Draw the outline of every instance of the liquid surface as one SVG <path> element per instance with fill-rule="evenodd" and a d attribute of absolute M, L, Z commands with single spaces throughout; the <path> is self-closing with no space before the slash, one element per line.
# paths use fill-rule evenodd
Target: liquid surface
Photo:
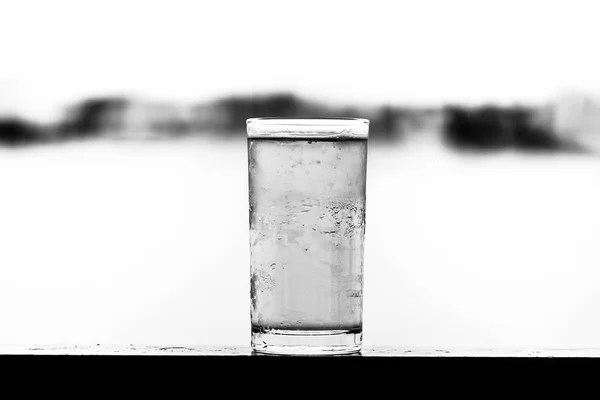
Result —
<path fill-rule="evenodd" d="M 248 143 L 250 204 L 251 317 L 253 329 L 319 330 L 360 329 L 362 323 L 363 256 L 365 227 L 365 205 L 367 140 L 334 140 L 249 139 Z"/>

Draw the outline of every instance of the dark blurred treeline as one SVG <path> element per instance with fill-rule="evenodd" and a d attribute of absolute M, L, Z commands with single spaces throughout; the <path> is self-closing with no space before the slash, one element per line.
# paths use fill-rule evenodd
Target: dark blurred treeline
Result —
<path fill-rule="evenodd" d="M 540 110 L 533 110 L 522 106 L 502 107 L 486 105 L 480 107 L 468 108 L 449 106 L 444 109 L 445 117 L 444 121 L 443 134 L 446 143 L 455 148 L 467 150 L 482 151 L 489 151 L 513 148 L 528 150 L 558 150 L 570 148 L 571 144 L 552 130 L 550 125 Z"/>
<path fill-rule="evenodd" d="M 244 136 L 246 131 L 246 119 L 254 117 L 287 117 L 302 116 L 325 117 L 358 117 L 369 118 L 372 136 L 376 140 L 392 140 L 393 136 L 399 134 L 403 111 L 399 108 L 383 107 L 334 106 L 304 99 L 290 93 L 275 93 L 255 96 L 231 96 L 188 107 L 176 107 L 175 105 L 137 102 L 123 98 L 111 98 L 89 99 L 70 109 L 65 119 L 57 128 L 59 135 L 68 137 L 81 136 L 113 135 L 127 137 L 135 137 L 142 134 L 151 137 L 190 135 L 208 135 L 221 137 Z"/>
<path fill-rule="evenodd" d="M 68 109 L 58 123 L 46 126 L 33 123 L 21 118 L 6 118 L 0 120 L 0 144 L 12 146 L 100 137 L 124 139 L 154 139 L 189 136 L 193 135 L 228 138 L 245 136 L 246 119 L 253 117 L 294 117 L 301 116 L 324 117 L 357 117 L 370 119 L 370 140 L 378 142 L 401 142 L 424 132 L 435 132 L 443 142 L 457 149 L 488 151 L 510 148 L 542 150 L 559 150 L 569 148 L 569 144 L 553 130 L 548 110 L 522 106 L 504 107 L 489 105 L 478 107 L 469 107 L 452 105 L 441 108 L 422 108 L 391 105 L 375 106 L 347 105 L 340 106 L 309 100 L 287 92 L 250 96 L 231 96 L 204 103 L 184 106 L 167 103 L 146 102 L 122 97 L 107 97 L 86 99 Z"/>

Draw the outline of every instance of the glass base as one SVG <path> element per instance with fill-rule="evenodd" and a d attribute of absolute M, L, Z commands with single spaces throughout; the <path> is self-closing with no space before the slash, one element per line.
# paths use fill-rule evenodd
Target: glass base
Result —
<path fill-rule="evenodd" d="M 362 347 L 362 330 L 289 330 L 253 328 L 251 341 L 252 349 L 257 353 L 265 354 L 288 355 L 338 355 L 359 353 Z"/>

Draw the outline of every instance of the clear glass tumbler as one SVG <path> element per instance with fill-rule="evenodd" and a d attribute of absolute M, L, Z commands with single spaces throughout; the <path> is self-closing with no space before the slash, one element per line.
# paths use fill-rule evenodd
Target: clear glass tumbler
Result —
<path fill-rule="evenodd" d="M 369 121 L 364 119 L 340 118 L 254 118 L 247 120 L 248 148 L 250 248 L 252 349 L 258 353 L 283 354 L 347 354 L 359 352 L 362 346 L 363 271 L 365 224 L 367 149 Z"/>

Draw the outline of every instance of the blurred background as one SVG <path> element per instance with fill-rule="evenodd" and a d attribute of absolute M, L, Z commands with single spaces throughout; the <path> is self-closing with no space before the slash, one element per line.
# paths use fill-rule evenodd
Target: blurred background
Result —
<path fill-rule="evenodd" d="M 371 120 L 368 170 L 364 316 L 365 346 L 502 347 L 600 347 L 600 246 L 600 57 L 595 49 L 600 32 L 593 1 L 306 1 L 295 3 L 272 1 L 65 1 L 3 0 L 0 4 L 0 316 L 0 344 L 249 345 L 249 294 L 246 118 L 262 116 L 346 116 Z"/>

